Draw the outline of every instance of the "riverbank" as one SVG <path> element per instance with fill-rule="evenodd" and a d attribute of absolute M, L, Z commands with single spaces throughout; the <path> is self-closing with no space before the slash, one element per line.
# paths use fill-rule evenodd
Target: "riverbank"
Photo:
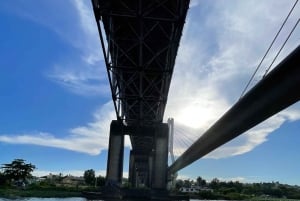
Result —
<path fill-rule="evenodd" d="M 55 197 L 59 198 L 74 197 L 82 197 L 81 190 L 61 188 L 62 189 L 56 188 L 31 188 L 27 189 L 11 188 L 1 188 L 0 191 L 0 197 L 5 198 L 13 199 L 23 197 L 35 197 L 46 198 Z"/>

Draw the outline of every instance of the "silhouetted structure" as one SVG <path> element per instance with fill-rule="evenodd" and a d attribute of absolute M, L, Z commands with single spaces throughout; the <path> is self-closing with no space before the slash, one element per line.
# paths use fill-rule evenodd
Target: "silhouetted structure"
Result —
<path fill-rule="evenodd" d="M 106 183 L 110 190 L 119 189 L 122 180 L 124 143 L 124 135 L 129 135 L 131 140 L 132 148 L 130 152 L 129 173 L 129 181 L 132 187 L 147 187 L 154 190 L 148 194 L 153 197 L 153 191 L 163 196 L 166 189 L 168 179 L 172 178 L 172 174 L 249 129 L 276 113 L 296 102 L 300 99 L 300 80 L 299 47 L 273 71 L 246 95 L 198 140 L 173 164 L 168 169 L 168 124 L 162 123 L 178 47 L 190 0 L 92 0 L 94 12 L 97 24 L 107 71 L 117 118 L 111 122 Z M 126 194 L 138 194 L 134 190 Z"/>
<path fill-rule="evenodd" d="M 156 189 L 165 189 L 167 182 L 168 132 L 168 125 L 162 122 L 177 51 L 190 0 L 166 0 L 162 1 L 150 0 L 93 0 L 93 6 L 101 41 L 110 83 L 117 119 L 111 122 L 108 164 L 107 169 L 107 182 L 111 185 L 120 185 L 122 175 L 124 134 L 130 135 L 132 147 L 130 155 L 129 181 L 133 187 L 145 186 Z"/>

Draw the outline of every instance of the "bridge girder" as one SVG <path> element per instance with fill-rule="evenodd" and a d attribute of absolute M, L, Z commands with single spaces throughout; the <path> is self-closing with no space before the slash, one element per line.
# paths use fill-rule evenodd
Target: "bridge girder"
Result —
<path fill-rule="evenodd" d="M 246 94 L 195 142 L 168 168 L 168 174 L 171 175 L 202 157 L 222 145 L 270 117 L 300 100 L 300 46 L 299 46 L 282 61 L 263 79 Z"/>
<path fill-rule="evenodd" d="M 99 32 L 112 93 L 112 97 L 118 119 L 123 121 L 127 125 L 149 125 L 162 122 L 175 61 L 181 35 L 189 3 L 189 0 L 165 0 L 161 1 L 155 0 L 92 0 L 94 11 Z M 104 39 L 104 32 L 106 36 L 106 42 Z"/>

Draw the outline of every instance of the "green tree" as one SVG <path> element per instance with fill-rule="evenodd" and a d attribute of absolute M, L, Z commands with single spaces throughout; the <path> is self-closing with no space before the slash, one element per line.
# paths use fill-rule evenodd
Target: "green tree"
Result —
<path fill-rule="evenodd" d="M 206 182 L 207 183 L 205 179 L 204 179 L 199 176 L 198 176 L 196 180 L 197 182 L 198 187 L 199 186 L 203 186 L 201 187 L 206 186 Z"/>
<path fill-rule="evenodd" d="M 191 187 L 192 183 L 189 179 L 182 181 L 184 182 L 183 185 L 184 187 L 189 188 Z"/>
<path fill-rule="evenodd" d="M 220 181 L 216 178 L 214 178 L 210 183 L 210 188 L 214 189 L 218 189 L 220 184 Z"/>
<path fill-rule="evenodd" d="M 6 177 L 1 171 L 0 173 L 0 186 L 7 184 L 6 183 Z"/>
<path fill-rule="evenodd" d="M 97 177 L 97 186 L 104 186 L 105 184 L 105 177 L 104 177 L 100 175 Z M 127 180 L 127 182 L 128 182 L 128 181 Z"/>
<path fill-rule="evenodd" d="M 184 186 L 184 184 L 183 180 L 179 179 L 177 181 L 176 179 L 175 187 L 177 190 Z"/>
<path fill-rule="evenodd" d="M 9 180 L 13 180 L 12 179 L 16 181 L 23 180 L 23 182 L 26 178 L 30 178 L 32 176 L 31 173 L 35 169 L 36 169 L 35 165 L 30 164 L 32 163 L 26 164 L 24 159 L 16 159 L 11 162 L 13 163 L 7 164 L 2 164 L 4 165 L 0 168 L 4 170 L 3 171 L 4 176 Z"/>
<path fill-rule="evenodd" d="M 84 177 L 86 184 L 90 185 L 94 185 L 95 183 L 95 171 L 92 169 L 88 169 L 90 170 L 86 170 L 84 173 Z"/>

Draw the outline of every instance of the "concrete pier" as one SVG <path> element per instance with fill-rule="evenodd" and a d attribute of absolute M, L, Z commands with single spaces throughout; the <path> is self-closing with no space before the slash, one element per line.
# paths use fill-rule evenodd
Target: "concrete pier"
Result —
<path fill-rule="evenodd" d="M 136 173 L 135 162 L 134 153 L 131 149 L 130 153 L 129 164 L 129 176 L 128 180 L 131 186 L 131 187 L 135 187 L 137 186 L 136 183 Z"/>
<path fill-rule="evenodd" d="M 123 165 L 124 145 L 124 136 L 122 130 L 122 123 L 116 120 L 111 121 L 110 129 L 109 146 L 108 154 L 107 169 L 106 184 L 107 186 L 111 185 L 116 186 L 121 186 L 122 182 L 123 170 Z"/>
<path fill-rule="evenodd" d="M 162 190 L 167 188 L 167 178 L 168 158 L 168 124 L 163 123 L 159 125 L 158 125 L 155 131 L 154 150 L 154 157 L 152 171 L 152 183 L 151 187 L 154 189 L 160 189 Z"/>

